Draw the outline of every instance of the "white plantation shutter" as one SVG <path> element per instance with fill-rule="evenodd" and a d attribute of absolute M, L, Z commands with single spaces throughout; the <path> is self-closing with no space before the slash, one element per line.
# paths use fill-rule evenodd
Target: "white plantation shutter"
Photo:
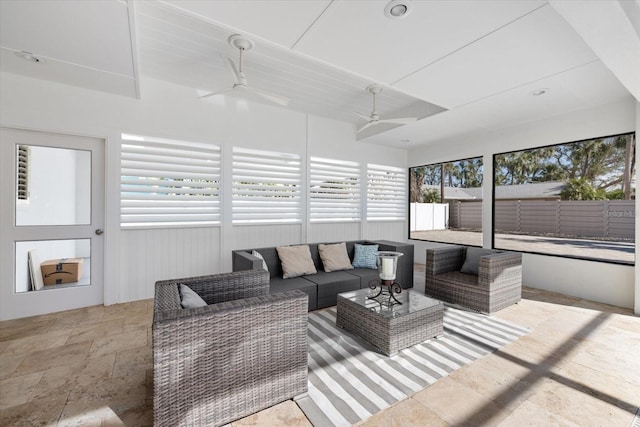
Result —
<path fill-rule="evenodd" d="M 30 150 L 29 146 L 21 145 L 17 145 L 17 181 L 16 183 L 17 187 L 16 192 L 18 204 L 24 204 L 28 203 L 29 197 L 29 177 L 30 155 Z"/>
<path fill-rule="evenodd" d="M 121 159 L 121 227 L 201 225 L 220 224 L 220 178 L 221 154 L 219 146 L 208 144 L 122 134 Z"/>
<path fill-rule="evenodd" d="M 395 167 L 371 164 L 367 164 L 367 220 L 404 220 L 406 216 L 407 192 L 407 174 L 405 169 Z"/>
<path fill-rule="evenodd" d="M 309 190 L 310 206 L 310 221 L 356 221 L 361 219 L 360 204 L 360 164 L 353 162 L 310 157 L 310 186 Z"/>
<path fill-rule="evenodd" d="M 232 223 L 282 223 L 301 222 L 301 159 L 299 155 L 233 147 Z"/>

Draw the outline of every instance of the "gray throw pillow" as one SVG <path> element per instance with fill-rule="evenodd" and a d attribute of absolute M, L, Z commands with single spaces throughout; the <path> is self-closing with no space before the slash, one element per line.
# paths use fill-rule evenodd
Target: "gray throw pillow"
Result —
<path fill-rule="evenodd" d="M 264 258 L 258 251 L 252 250 L 251 255 L 256 257 L 262 260 L 262 269 L 269 271 L 265 260 L 264 259 Z"/>
<path fill-rule="evenodd" d="M 464 263 L 460 271 L 466 273 L 475 275 L 479 275 L 479 264 L 481 256 L 490 255 L 496 253 L 494 250 L 488 249 L 479 248 L 471 247 L 466 248 L 466 258 Z"/>
<path fill-rule="evenodd" d="M 194 308 L 206 306 L 207 304 L 197 293 L 187 286 L 183 284 L 180 284 L 181 304 L 184 309 L 190 308 Z"/>

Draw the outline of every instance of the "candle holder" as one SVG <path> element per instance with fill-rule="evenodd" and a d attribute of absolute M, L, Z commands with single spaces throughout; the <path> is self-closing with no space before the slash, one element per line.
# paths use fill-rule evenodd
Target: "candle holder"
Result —
<path fill-rule="evenodd" d="M 369 282 L 369 287 L 373 290 L 380 288 L 377 294 L 369 297 L 385 305 L 390 306 L 394 304 L 403 304 L 395 298 L 394 293 L 398 294 L 402 292 L 402 288 L 400 284 L 395 282 L 398 258 L 404 253 L 385 251 L 376 252 L 376 262 L 378 269 L 380 280 L 373 280 Z M 389 296 L 386 300 L 381 301 L 377 298 Z"/>

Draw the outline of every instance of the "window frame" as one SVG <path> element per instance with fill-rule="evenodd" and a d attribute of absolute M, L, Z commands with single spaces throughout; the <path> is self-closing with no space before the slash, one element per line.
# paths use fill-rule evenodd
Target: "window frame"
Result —
<path fill-rule="evenodd" d="M 554 257 L 559 258 L 579 260 L 617 265 L 622 265 L 634 268 L 636 264 L 635 257 L 633 263 L 597 258 L 592 258 L 577 256 L 566 254 L 558 254 L 533 251 L 497 248 L 495 244 L 496 226 L 496 193 L 495 189 L 496 175 L 496 160 L 497 156 L 508 154 L 553 147 L 570 144 L 578 143 L 600 139 L 604 139 L 627 135 L 634 134 L 637 151 L 637 131 L 631 131 L 602 136 L 588 138 L 572 141 L 529 147 L 523 149 L 500 152 L 492 154 L 492 184 L 493 188 L 492 195 L 492 203 L 491 210 L 492 214 L 491 223 L 491 248 L 498 250 L 510 251 L 519 253 Z M 638 249 L 634 240 L 634 255 Z M 635 177 L 637 178 L 637 164 Z"/>

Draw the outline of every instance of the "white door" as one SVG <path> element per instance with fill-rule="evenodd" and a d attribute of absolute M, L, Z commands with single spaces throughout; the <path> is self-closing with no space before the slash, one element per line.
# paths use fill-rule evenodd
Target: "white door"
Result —
<path fill-rule="evenodd" d="M 0 128 L 0 320 L 30 316 L 95 305 L 103 304 L 104 293 L 103 238 L 104 216 L 104 140 L 91 138 L 4 128 Z"/>

